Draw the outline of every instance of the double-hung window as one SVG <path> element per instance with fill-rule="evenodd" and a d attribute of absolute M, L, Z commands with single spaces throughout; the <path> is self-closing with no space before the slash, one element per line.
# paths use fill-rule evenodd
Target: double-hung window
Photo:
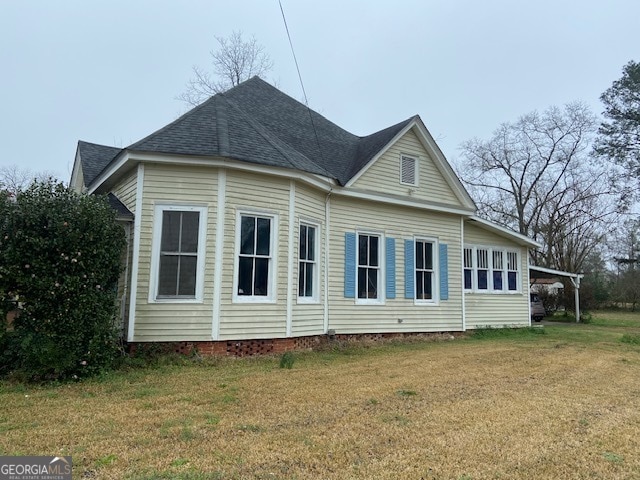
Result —
<path fill-rule="evenodd" d="M 202 301 L 202 296 L 204 257 L 204 246 L 206 235 L 206 207 L 157 205 L 155 209 L 153 248 L 152 255 L 150 301 Z"/>
<path fill-rule="evenodd" d="M 234 299 L 238 301 L 249 301 L 253 300 L 270 301 L 274 299 L 274 289 L 273 285 L 274 271 L 274 230 L 275 216 L 257 215 L 246 213 L 240 213 L 237 231 L 238 254 L 236 269 L 236 289 Z"/>
<path fill-rule="evenodd" d="M 317 293 L 318 287 L 316 278 L 318 273 L 317 254 L 317 226 L 309 224 L 301 223 L 299 229 L 299 256 L 298 283 L 298 299 L 306 301 L 315 301 L 318 297 Z"/>
<path fill-rule="evenodd" d="M 472 290 L 473 288 L 474 265 L 473 258 L 473 248 L 464 248 L 464 290 Z"/>
<path fill-rule="evenodd" d="M 358 234 L 357 271 L 357 299 L 380 299 L 381 273 L 380 260 L 381 256 L 380 247 L 381 239 L 379 235 L 363 234 Z"/>
<path fill-rule="evenodd" d="M 511 251 L 507 251 L 507 285 L 509 291 L 518 291 L 518 256 L 517 252 Z"/>
<path fill-rule="evenodd" d="M 500 291 L 504 290 L 504 252 L 501 250 L 492 250 L 492 271 L 493 291 Z"/>
<path fill-rule="evenodd" d="M 426 240 L 416 239 L 415 244 L 415 288 L 416 300 L 420 300 L 433 301 L 435 289 L 434 254 L 434 242 Z"/>
<path fill-rule="evenodd" d="M 488 290 L 489 286 L 489 274 L 488 276 L 489 268 L 489 260 L 488 249 L 480 248 L 476 248 L 476 278 L 477 276 L 476 286 L 478 290 Z"/>

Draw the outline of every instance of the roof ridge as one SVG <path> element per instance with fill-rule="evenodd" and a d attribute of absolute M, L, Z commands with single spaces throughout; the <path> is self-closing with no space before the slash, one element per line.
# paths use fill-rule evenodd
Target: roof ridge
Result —
<path fill-rule="evenodd" d="M 335 176 L 329 172 L 322 166 L 317 165 L 315 162 L 298 150 L 281 139 L 262 124 L 245 113 L 236 102 L 228 98 L 224 94 L 220 94 L 221 98 L 224 98 L 228 105 L 235 109 L 255 131 L 279 152 L 294 169 L 304 170 L 285 150 L 282 146 L 283 145 L 293 151 L 324 172 L 328 177 L 332 178 Z M 259 77 L 251 77 L 254 78 L 261 80 Z"/>

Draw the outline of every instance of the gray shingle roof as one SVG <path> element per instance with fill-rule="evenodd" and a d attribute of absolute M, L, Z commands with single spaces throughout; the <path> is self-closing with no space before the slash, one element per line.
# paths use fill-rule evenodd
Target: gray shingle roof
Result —
<path fill-rule="evenodd" d="M 111 207 L 116 213 L 119 218 L 126 219 L 134 219 L 134 214 L 112 193 L 108 193 L 107 198 L 108 202 Z"/>
<path fill-rule="evenodd" d="M 121 150 L 120 148 L 106 146 L 82 141 L 78 141 L 78 149 L 82 163 L 82 169 L 84 183 L 87 187 Z"/>
<path fill-rule="evenodd" d="M 368 136 L 359 137 L 341 128 L 259 78 L 254 77 L 227 91 L 214 96 L 168 125 L 126 148 L 131 151 L 200 156 L 220 156 L 263 165 L 295 169 L 334 178 L 343 186 L 382 149 L 386 144 L 416 117 L 411 118 Z M 85 184 L 89 185 L 117 154 L 119 149 L 80 142 Z M 87 175 L 85 167 L 85 151 L 89 157 L 91 164 L 91 174 Z"/>

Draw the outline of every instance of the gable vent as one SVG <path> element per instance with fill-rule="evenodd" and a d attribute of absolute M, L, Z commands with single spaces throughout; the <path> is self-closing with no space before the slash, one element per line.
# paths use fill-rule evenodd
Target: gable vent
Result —
<path fill-rule="evenodd" d="M 416 158 L 404 155 L 401 155 L 400 162 L 400 183 L 402 184 L 416 186 L 417 184 L 417 160 Z"/>

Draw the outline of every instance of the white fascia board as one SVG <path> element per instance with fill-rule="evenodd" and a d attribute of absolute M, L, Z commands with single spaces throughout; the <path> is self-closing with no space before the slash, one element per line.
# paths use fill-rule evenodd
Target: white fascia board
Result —
<path fill-rule="evenodd" d="M 476 210 L 476 205 L 447 160 L 442 151 L 437 144 L 422 120 L 418 116 L 416 121 L 412 122 L 416 127 L 419 133 L 418 137 L 427 151 L 433 155 L 434 162 L 436 166 L 463 205 Z"/>
<path fill-rule="evenodd" d="M 298 170 L 279 167 L 261 165 L 218 157 L 199 157 L 150 153 L 142 153 L 127 151 L 91 185 L 90 193 L 94 192 L 128 162 L 146 162 L 160 164 L 219 167 L 223 167 L 232 170 L 238 170 L 269 175 L 273 175 L 302 181 L 307 183 L 326 192 L 330 191 L 337 183 L 332 179 L 320 175 L 303 172 Z"/>
<path fill-rule="evenodd" d="M 529 270 L 535 271 L 548 274 L 553 275 L 572 278 L 583 278 L 584 274 L 573 273 L 569 272 L 552 269 L 549 268 L 530 265 Z"/>
<path fill-rule="evenodd" d="M 82 168 L 80 151 L 78 146 L 76 153 L 73 167 L 72 172 L 69 183 L 69 186 L 80 193 L 82 193 L 85 188 L 83 176 L 83 172 Z M 76 186 L 79 178 L 81 182 L 78 189 Z"/>
<path fill-rule="evenodd" d="M 90 194 L 94 193 L 113 175 L 130 160 L 130 153 L 126 151 L 117 155 L 116 160 L 111 162 L 107 169 L 102 172 L 91 184 L 88 188 L 88 193 Z"/>
<path fill-rule="evenodd" d="M 355 198 L 389 204 L 415 208 L 446 213 L 450 213 L 468 216 L 473 213 L 473 210 L 460 207 L 450 206 L 442 204 L 438 204 L 431 202 L 418 200 L 408 197 L 407 198 L 396 196 L 367 192 L 359 190 L 342 188 L 332 190 L 332 194 L 346 197 Z"/>
<path fill-rule="evenodd" d="M 491 231 L 501 236 L 509 238 L 513 240 L 520 245 L 532 248 L 542 248 L 542 245 L 526 236 L 479 217 L 474 215 L 469 217 L 469 221 L 472 221 L 478 224 L 478 226 L 486 230 Z"/>
<path fill-rule="evenodd" d="M 380 157 L 386 153 L 389 149 L 393 145 L 413 127 L 416 123 L 415 118 L 397 134 L 363 167 L 345 184 L 345 187 L 350 187 L 372 166 Z"/>
<path fill-rule="evenodd" d="M 442 152 L 419 116 L 416 116 L 363 167 L 357 174 L 348 181 L 345 187 L 350 187 L 383 155 L 403 136 L 409 131 L 415 128 L 417 131 L 417 136 L 425 149 L 430 155 L 439 171 L 440 171 L 448 185 L 452 188 L 456 196 L 464 206 L 475 211 L 477 207 L 446 159 Z"/>

